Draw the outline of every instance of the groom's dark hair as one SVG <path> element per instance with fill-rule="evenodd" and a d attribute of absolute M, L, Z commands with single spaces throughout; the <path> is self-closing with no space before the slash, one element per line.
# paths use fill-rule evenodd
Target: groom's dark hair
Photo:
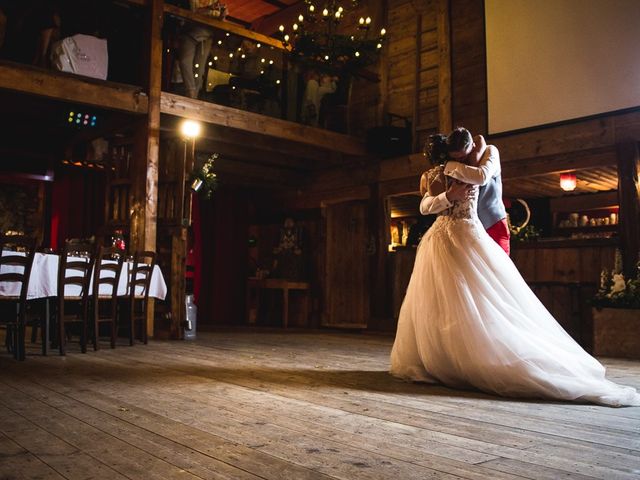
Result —
<path fill-rule="evenodd" d="M 466 151 L 473 143 L 473 138 L 470 132 L 466 128 L 460 127 L 456 127 L 451 133 L 448 138 L 448 151 L 453 152 Z"/>

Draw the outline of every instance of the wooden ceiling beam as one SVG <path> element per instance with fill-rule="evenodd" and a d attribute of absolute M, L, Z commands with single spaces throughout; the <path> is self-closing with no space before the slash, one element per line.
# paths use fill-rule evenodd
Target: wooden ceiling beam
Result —
<path fill-rule="evenodd" d="M 280 9 L 284 9 L 289 7 L 291 5 L 289 5 L 278 0 L 261 0 L 262 2 L 276 7 Z"/>
<path fill-rule="evenodd" d="M 364 156 L 366 152 L 363 141 L 357 138 L 317 128 L 307 126 L 296 123 L 236 109 L 199 100 L 163 92 L 161 98 L 161 112 L 167 114 L 204 122 L 214 125 L 220 125 L 270 137 L 283 141 L 289 141 L 324 149 L 328 149 L 349 155 Z"/>
<path fill-rule="evenodd" d="M 288 29 L 297 19 L 300 14 L 304 15 L 306 11 L 306 7 L 304 1 L 299 1 L 299 2 L 291 5 L 273 14 L 261 18 L 253 22 L 252 29 L 255 31 L 265 35 L 271 35 L 278 31 L 279 25 L 284 25 Z"/>
<path fill-rule="evenodd" d="M 202 141 L 208 141 L 207 149 L 216 152 L 216 144 L 221 144 L 241 148 L 246 152 L 245 156 L 254 155 L 283 165 L 298 166 L 308 169 L 328 168 L 349 162 L 351 158 L 342 154 L 319 148 L 313 148 L 293 142 L 283 141 L 248 132 L 217 125 L 205 124 L 198 140 L 198 145 Z M 164 136 L 178 136 L 180 117 L 164 116 L 162 129 Z M 298 165 L 299 161 L 305 165 Z M 255 159 L 260 163 L 259 157 Z"/>
<path fill-rule="evenodd" d="M 239 178 L 247 180 L 251 180 L 251 184 L 261 184 L 265 186 L 278 186 L 288 188 L 297 188 L 304 187 L 309 181 L 310 176 L 290 170 L 266 165 L 260 165 L 222 156 L 214 162 L 214 171 L 220 178 L 220 182 L 225 182 L 225 178 Z"/>
<path fill-rule="evenodd" d="M 291 170 L 304 171 L 309 171 L 311 163 L 307 159 L 288 156 L 275 152 L 270 152 L 250 147 L 240 144 L 236 144 L 225 141 L 218 140 L 214 140 L 207 138 L 201 138 L 196 142 L 197 150 L 220 154 L 220 155 L 242 160 L 248 163 L 259 165 L 269 165 Z"/>
<path fill-rule="evenodd" d="M 549 155 L 509 162 L 502 159 L 502 175 L 503 179 L 523 178 L 577 170 L 597 168 L 616 164 L 616 152 L 613 146 L 608 146 L 579 151 L 558 155 Z"/>
<path fill-rule="evenodd" d="M 260 33 L 229 22 L 220 20 L 171 5 L 165 3 L 164 8 L 165 14 L 170 14 L 201 24 L 207 25 L 211 27 L 262 43 L 283 50 L 287 50 L 291 48 L 283 46 L 282 42 L 273 38 Z"/>
<path fill-rule="evenodd" d="M 117 83 L 97 80 L 70 74 L 37 68 L 30 66 L 0 61 L 0 88 L 28 94 L 103 108 L 139 114 L 148 113 L 148 98 L 141 88 Z"/>

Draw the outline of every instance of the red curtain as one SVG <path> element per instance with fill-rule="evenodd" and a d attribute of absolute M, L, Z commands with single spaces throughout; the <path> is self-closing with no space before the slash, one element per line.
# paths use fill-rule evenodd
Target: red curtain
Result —
<path fill-rule="evenodd" d="M 220 188 L 214 194 L 211 200 L 200 199 L 193 212 L 194 256 L 195 269 L 194 288 L 196 290 L 199 324 L 238 324 L 244 322 L 248 253 L 248 243 L 249 203 L 243 191 Z"/>
<path fill-rule="evenodd" d="M 51 222 L 51 248 L 56 249 L 61 248 L 66 238 L 79 238 L 97 235 L 99 229 L 104 223 L 105 179 L 104 173 L 82 168 L 66 168 L 56 172 L 55 179 L 52 189 Z"/>

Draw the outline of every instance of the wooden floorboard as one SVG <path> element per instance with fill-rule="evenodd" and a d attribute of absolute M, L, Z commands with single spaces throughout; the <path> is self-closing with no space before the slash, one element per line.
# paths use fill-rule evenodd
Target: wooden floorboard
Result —
<path fill-rule="evenodd" d="M 196 342 L 151 342 L 148 346 L 122 347 L 63 357 L 31 355 L 22 364 L 0 354 L 0 479 L 36 478 L 105 479 L 359 479 L 640 479 L 640 408 L 613 408 L 571 403 L 505 399 L 474 392 L 455 391 L 444 387 L 401 382 L 387 374 L 391 338 L 377 335 L 273 330 L 223 330 L 201 334 Z M 604 359 L 610 378 L 640 388 L 640 362 Z"/>

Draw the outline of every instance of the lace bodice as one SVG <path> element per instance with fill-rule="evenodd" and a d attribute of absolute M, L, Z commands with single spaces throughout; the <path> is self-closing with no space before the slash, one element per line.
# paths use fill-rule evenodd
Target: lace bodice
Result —
<path fill-rule="evenodd" d="M 454 201 L 452 206 L 437 215 L 442 216 L 452 220 L 455 219 L 477 220 L 477 206 L 479 187 L 474 186 L 468 196 L 464 199 L 460 201 Z M 441 188 L 447 189 L 453 180 L 453 179 L 444 175 L 444 168 L 440 166 L 432 169 L 428 172 L 428 188 L 432 195 L 435 189 Z"/>
<path fill-rule="evenodd" d="M 465 199 L 453 202 L 453 206 L 448 211 L 448 216 L 452 219 L 463 219 L 470 220 L 477 219 L 477 204 L 479 187 L 475 185 Z"/>

